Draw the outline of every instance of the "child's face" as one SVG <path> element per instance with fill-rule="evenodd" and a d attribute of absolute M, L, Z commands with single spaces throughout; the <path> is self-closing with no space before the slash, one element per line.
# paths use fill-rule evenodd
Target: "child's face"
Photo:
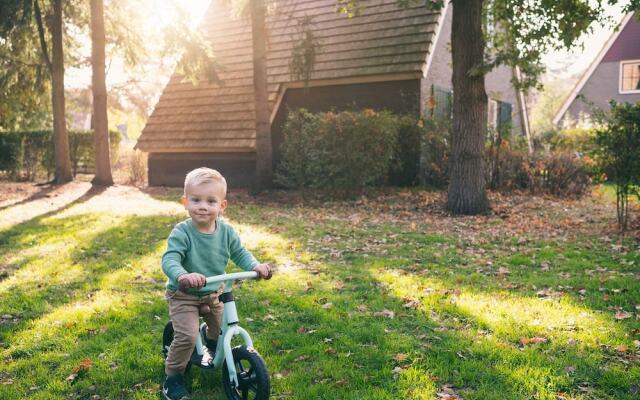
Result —
<path fill-rule="evenodd" d="M 225 188 L 223 183 L 215 181 L 211 182 L 206 182 L 193 186 L 187 188 L 186 194 L 183 198 L 183 203 L 192 220 L 199 230 L 211 232 L 214 228 L 215 220 L 220 216 L 227 206 L 227 201 L 225 198 Z"/>

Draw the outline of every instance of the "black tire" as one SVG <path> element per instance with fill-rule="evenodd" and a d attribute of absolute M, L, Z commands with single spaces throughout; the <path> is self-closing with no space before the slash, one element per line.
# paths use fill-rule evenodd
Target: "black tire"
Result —
<path fill-rule="evenodd" d="M 239 386 L 235 388 L 231 387 L 226 359 L 223 365 L 222 372 L 222 378 L 224 390 L 228 399 L 233 400 L 265 400 L 269 399 L 270 391 L 270 378 L 264 361 L 256 350 L 245 346 L 237 346 L 232 351 L 235 364 Z"/>
<path fill-rule="evenodd" d="M 163 358 L 166 360 L 168 354 L 168 350 L 173 340 L 174 336 L 174 331 L 171 319 L 165 326 L 163 332 L 163 337 L 162 350 Z M 185 369 L 185 373 L 191 369 L 192 364 L 189 362 Z"/>

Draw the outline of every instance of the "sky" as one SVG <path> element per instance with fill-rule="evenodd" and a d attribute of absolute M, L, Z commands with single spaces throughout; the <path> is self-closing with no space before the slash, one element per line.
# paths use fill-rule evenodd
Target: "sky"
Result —
<path fill-rule="evenodd" d="M 570 78 L 585 71 L 596 57 L 606 42 L 613 32 L 613 26 L 595 26 L 592 33 L 584 37 L 580 44 L 584 45 L 571 51 L 557 51 L 547 54 L 543 57 L 543 61 L 547 66 L 548 71 L 546 76 L 547 80 L 564 79 Z M 623 18 L 622 6 L 617 5 L 615 6 L 606 6 L 605 13 L 612 18 L 616 26 Z"/>
<path fill-rule="evenodd" d="M 143 0 L 146 4 L 145 8 L 149 10 L 145 23 L 153 25 L 161 28 L 170 24 L 172 20 L 175 16 L 169 2 L 165 0 Z M 65 87 L 70 88 L 86 88 L 91 86 L 91 66 L 86 66 L 82 68 L 67 68 L 65 72 Z M 130 77 L 124 67 L 124 61 L 120 58 L 106 59 L 107 69 L 107 88 L 127 81 Z M 176 0 L 187 13 L 192 22 L 190 26 L 197 27 L 205 13 L 207 7 L 211 0 Z M 81 51 L 89 58 L 91 54 L 91 44 L 88 37 Z M 168 80 L 169 76 L 161 78 Z"/>

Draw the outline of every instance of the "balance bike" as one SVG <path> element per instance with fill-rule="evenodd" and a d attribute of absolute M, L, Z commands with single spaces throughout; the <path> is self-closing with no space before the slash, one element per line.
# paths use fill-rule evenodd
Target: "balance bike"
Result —
<path fill-rule="evenodd" d="M 218 297 L 224 305 L 224 309 L 221 327 L 221 333 L 218 339 L 215 355 L 211 357 L 204 344 L 206 339 L 206 323 L 201 323 L 194 351 L 187 367 L 187 372 L 192 365 L 205 369 L 212 369 L 222 367 L 222 380 L 224 391 L 229 400 L 268 400 L 270 393 L 270 378 L 265 362 L 258 352 L 254 349 L 252 340 L 248 332 L 240 326 L 235 303 L 232 292 L 233 282 L 237 280 L 257 278 L 258 273 L 254 271 L 225 274 L 206 278 L 207 283 L 224 282 L 224 292 Z M 163 354 L 166 359 L 174 334 L 172 320 L 165 325 L 163 336 Z M 231 341 L 233 337 L 239 335 L 244 341 L 245 345 L 231 348 Z"/>

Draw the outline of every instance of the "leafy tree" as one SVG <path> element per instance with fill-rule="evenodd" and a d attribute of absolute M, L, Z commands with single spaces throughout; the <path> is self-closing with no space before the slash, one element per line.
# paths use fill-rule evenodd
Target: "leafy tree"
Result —
<path fill-rule="evenodd" d="M 31 19 L 32 8 L 24 5 L 20 2 L 9 1 L 0 3 L 0 130 L 16 131 L 42 128 L 50 111 L 50 99 L 47 94 L 50 88 L 47 69 L 43 63 L 35 25 L 27 23 Z M 3 16 L 13 16 L 7 19 Z"/>
<path fill-rule="evenodd" d="M 476 214 L 486 211 L 490 205 L 487 199 L 483 164 L 484 138 L 486 131 L 487 98 L 484 83 L 485 74 L 499 65 L 518 67 L 523 73 L 523 80 L 514 82 L 517 87 L 529 87 L 537 85 L 539 76 L 545 69 L 541 57 L 550 50 L 573 47 L 580 36 L 592 29 L 593 23 L 605 22 L 603 11 L 605 3 L 614 4 L 617 0 L 594 0 L 587 2 L 580 0 L 548 1 L 543 0 L 452 0 L 453 16 L 451 39 L 453 70 L 453 92 L 459 94 L 453 97 L 453 121 L 451 133 L 450 178 L 447 203 L 449 210 L 455 214 Z M 338 0 L 338 7 L 347 13 L 356 14 L 359 0 Z M 426 7 L 436 11 L 444 6 L 444 0 L 421 0 Z M 631 0 L 626 8 L 639 9 L 640 0 Z M 414 0 L 397 0 L 400 6 L 415 4 Z"/>
<path fill-rule="evenodd" d="M 610 112 L 605 115 L 600 113 L 600 118 L 606 122 L 603 128 L 598 129 L 596 135 L 596 142 L 598 146 L 596 150 L 596 159 L 601 169 L 606 175 L 608 180 L 615 183 L 616 189 L 617 218 L 620 229 L 625 230 L 628 225 L 628 199 L 631 194 L 635 194 L 640 201 L 640 102 L 635 104 L 625 103 L 619 104 L 612 100 Z"/>
<path fill-rule="evenodd" d="M 54 139 L 55 179 L 58 184 L 72 180 L 71 166 L 69 152 L 69 144 L 65 121 L 64 74 L 65 55 L 64 46 L 69 47 L 71 42 L 66 34 L 64 21 L 76 20 L 81 24 L 83 16 L 81 2 L 73 1 L 52 0 L 42 8 L 40 0 L 4 0 L 0 12 L 0 44 L 3 48 L 0 53 L 8 51 L 16 55 L 7 61 L 11 65 L 22 64 L 21 67 L 29 67 L 38 72 L 24 75 L 19 85 L 14 84 L 13 88 L 19 90 L 12 95 L 19 99 L 37 98 L 36 93 L 41 93 L 43 88 L 47 87 L 44 82 L 51 82 L 51 107 L 53 115 Z M 1 71 L 0 81 L 4 81 L 7 77 L 11 77 L 11 72 Z M 12 107 L 14 112 L 28 114 L 31 110 Z M 36 51 L 39 57 L 34 57 Z M 6 86 L 6 82 L 0 86 Z"/>

